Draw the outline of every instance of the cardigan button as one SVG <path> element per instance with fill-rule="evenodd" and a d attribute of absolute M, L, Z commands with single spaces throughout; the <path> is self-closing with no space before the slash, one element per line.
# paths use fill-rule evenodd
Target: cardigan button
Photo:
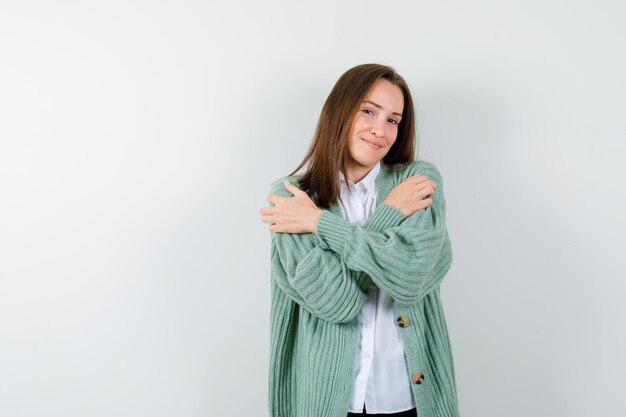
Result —
<path fill-rule="evenodd" d="M 410 323 L 408 316 L 404 315 L 397 318 L 397 325 L 403 328 L 408 327 Z"/>
<path fill-rule="evenodd" d="M 425 378 L 422 372 L 417 372 L 413 374 L 411 378 L 412 380 L 415 384 L 419 384 L 423 383 Z"/>

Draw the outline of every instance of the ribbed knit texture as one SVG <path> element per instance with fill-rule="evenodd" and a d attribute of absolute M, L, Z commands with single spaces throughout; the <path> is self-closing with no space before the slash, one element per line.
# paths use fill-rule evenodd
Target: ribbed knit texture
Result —
<path fill-rule="evenodd" d="M 354 380 L 359 338 L 358 314 L 367 297 L 367 289 L 372 281 L 394 298 L 396 316 L 408 316 L 410 325 L 398 329 L 405 351 L 410 375 L 420 371 L 424 376 L 424 383 L 411 385 L 419 417 L 458 417 L 454 366 L 445 319 L 439 295 L 439 287 L 452 262 L 452 252 L 446 225 L 442 178 L 435 165 L 422 161 L 417 161 L 408 166 L 393 169 L 381 162 L 381 170 L 376 179 L 377 206 L 364 224 L 350 223 L 344 219 L 338 202 L 322 214 L 315 233 L 272 233 L 271 256 L 271 331 L 269 390 L 269 408 L 271 417 L 346 417 Z M 408 216 L 384 202 L 388 193 L 403 180 L 415 174 L 424 174 L 438 184 L 431 207 Z M 273 185 L 271 193 L 282 196 L 293 196 L 284 186 L 283 179 L 298 186 L 296 177 L 285 177 Z"/>

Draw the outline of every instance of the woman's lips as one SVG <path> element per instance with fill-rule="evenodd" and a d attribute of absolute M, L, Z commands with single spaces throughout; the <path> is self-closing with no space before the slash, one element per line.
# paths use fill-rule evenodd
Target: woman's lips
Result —
<path fill-rule="evenodd" d="M 383 146 L 379 145 L 378 145 L 363 138 L 361 138 L 363 141 L 371 147 L 375 149 L 379 149 Z"/>

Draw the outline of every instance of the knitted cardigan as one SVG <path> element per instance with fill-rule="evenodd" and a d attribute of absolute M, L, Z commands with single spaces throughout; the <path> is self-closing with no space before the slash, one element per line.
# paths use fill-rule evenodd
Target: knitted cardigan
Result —
<path fill-rule="evenodd" d="M 410 378 L 416 376 L 411 385 L 419 417 L 458 417 L 454 364 L 439 291 L 440 283 L 450 268 L 452 257 L 451 245 L 446 227 L 442 177 L 434 165 L 424 161 L 389 166 L 381 162 L 381 170 L 376 178 L 377 206 L 363 225 L 345 221 L 338 201 L 322 213 L 315 233 L 271 233 L 271 288 L 269 394 L 270 417 L 346 417 L 353 388 L 360 335 L 358 314 L 367 297 L 367 290 L 371 281 L 393 297 L 396 317 L 400 317 L 398 329 L 405 352 Z M 423 173 L 437 184 L 432 205 L 407 217 L 399 210 L 383 202 L 389 192 L 405 178 Z M 283 177 L 272 186 L 272 193 L 282 196 L 293 196 L 284 186 L 283 179 L 298 186 L 297 176 Z"/>

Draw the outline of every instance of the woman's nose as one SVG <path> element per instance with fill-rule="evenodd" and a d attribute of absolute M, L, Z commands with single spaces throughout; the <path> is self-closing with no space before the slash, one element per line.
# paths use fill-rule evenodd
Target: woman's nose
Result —
<path fill-rule="evenodd" d="M 384 121 L 376 120 L 378 121 L 373 122 L 372 126 L 371 127 L 371 133 L 380 138 L 383 137 L 384 133 Z"/>

